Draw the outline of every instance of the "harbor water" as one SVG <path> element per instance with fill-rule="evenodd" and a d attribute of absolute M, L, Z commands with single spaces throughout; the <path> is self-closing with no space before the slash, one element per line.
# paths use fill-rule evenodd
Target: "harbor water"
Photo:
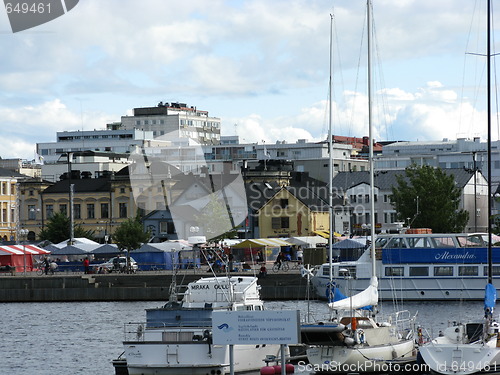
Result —
<path fill-rule="evenodd" d="M 141 322 L 145 320 L 145 309 L 161 306 L 163 302 L 90 302 L 48 303 L 0 303 L 1 314 L 0 319 L 3 330 L 0 342 L 0 374 L 19 375 L 35 374 L 40 375 L 113 375 L 114 371 L 111 361 L 122 353 L 123 324 L 129 322 Z M 482 302 L 442 301 L 444 302 L 409 302 L 398 305 L 399 309 L 407 309 L 413 314 L 417 313 L 417 322 L 433 336 L 446 327 L 449 321 L 461 321 L 481 318 L 483 309 Z M 288 309 L 300 309 L 301 319 L 305 319 L 308 314 L 317 319 L 326 318 L 329 313 L 325 302 L 317 301 L 281 301 L 266 303 L 266 308 L 275 310 Z M 385 301 L 380 307 L 381 314 L 393 312 L 393 304 Z"/>

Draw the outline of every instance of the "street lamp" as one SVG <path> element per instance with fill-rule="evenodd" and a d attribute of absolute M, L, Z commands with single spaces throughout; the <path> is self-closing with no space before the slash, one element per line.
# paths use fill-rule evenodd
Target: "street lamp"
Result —
<path fill-rule="evenodd" d="M 19 235 L 21 236 L 23 243 L 23 273 L 25 277 L 26 275 L 26 251 L 25 247 L 26 243 L 26 239 L 29 232 L 28 229 L 24 229 L 24 228 L 19 230 Z"/>

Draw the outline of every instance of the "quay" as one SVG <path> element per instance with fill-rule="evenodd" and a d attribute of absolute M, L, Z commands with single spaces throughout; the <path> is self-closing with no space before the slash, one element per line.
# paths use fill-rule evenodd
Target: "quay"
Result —
<path fill-rule="evenodd" d="M 143 271 L 135 274 L 123 274 L 119 273 L 103 274 L 86 274 L 75 272 L 59 272 L 52 275 L 45 275 L 39 276 L 30 272 L 25 275 L 19 272 L 13 276 L 0 276 L 0 302 L 74 302 L 97 301 L 150 301 L 169 300 L 169 290 L 172 280 L 172 271 Z M 270 273 L 264 278 L 258 279 L 261 286 L 261 299 L 266 300 L 298 300 L 307 298 L 307 281 L 297 270 L 291 270 L 287 272 Z M 197 270 L 180 270 L 176 276 L 176 284 L 181 287 L 202 277 L 210 277 L 214 275 L 197 268 Z M 245 272 L 231 272 L 232 277 L 253 275 L 251 271 Z"/>

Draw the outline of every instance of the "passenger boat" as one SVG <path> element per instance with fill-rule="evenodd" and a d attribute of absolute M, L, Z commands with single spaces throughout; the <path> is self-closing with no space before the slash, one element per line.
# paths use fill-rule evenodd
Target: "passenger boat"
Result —
<path fill-rule="evenodd" d="M 376 241 L 377 253 L 376 266 L 379 283 L 379 299 L 384 300 L 392 300 L 397 297 L 406 300 L 484 300 L 484 281 L 488 274 L 488 235 L 480 233 L 468 234 L 426 234 L 414 233 L 410 234 L 378 235 Z M 340 270 L 348 270 L 352 278 L 349 287 L 355 291 L 362 291 L 369 285 L 371 261 L 370 250 L 362 250 L 358 259 L 331 263 L 335 286 L 345 293 L 347 289 L 347 281 Z M 325 263 L 318 267 L 311 278 L 311 282 L 318 297 L 326 298 L 329 281 L 330 263 Z M 500 288 L 500 266 L 496 265 L 500 263 L 500 251 L 493 251 L 492 277 L 495 288 Z"/>
<path fill-rule="evenodd" d="M 146 310 L 146 323 L 126 323 L 125 328 L 124 354 L 129 375 L 183 375 L 229 374 L 230 370 L 230 352 L 229 345 L 215 345 L 212 341 L 212 315 L 213 311 L 263 310 L 264 306 L 260 296 L 256 277 L 231 277 L 226 276 L 202 278 L 189 284 L 180 302 L 173 298 L 162 307 Z M 233 350 L 234 372 L 241 372 L 258 370 L 263 366 L 265 358 L 280 358 L 280 345 L 234 345 Z"/>

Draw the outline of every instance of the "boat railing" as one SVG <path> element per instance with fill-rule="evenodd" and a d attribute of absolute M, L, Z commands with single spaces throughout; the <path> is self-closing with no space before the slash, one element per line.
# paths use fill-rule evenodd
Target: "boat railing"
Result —
<path fill-rule="evenodd" d="M 212 326 L 196 326 L 164 323 L 163 325 L 155 325 L 152 329 L 154 329 L 155 335 L 154 341 L 175 342 L 180 342 L 203 341 L 208 338 L 202 334 L 206 331 L 211 334 Z M 124 341 L 142 341 L 151 340 L 151 336 L 146 337 L 146 330 L 151 329 L 145 322 L 131 322 L 124 324 Z"/>
<path fill-rule="evenodd" d="M 411 315 L 410 311 L 406 310 L 401 310 L 403 311 L 398 311 L 392 314 L 391 313 L 392 321 L 393 325 L 395 326 L 398 333 L 406 338 L 410 336 L 414 335 L 415 321 L 415 316 Z"/>

